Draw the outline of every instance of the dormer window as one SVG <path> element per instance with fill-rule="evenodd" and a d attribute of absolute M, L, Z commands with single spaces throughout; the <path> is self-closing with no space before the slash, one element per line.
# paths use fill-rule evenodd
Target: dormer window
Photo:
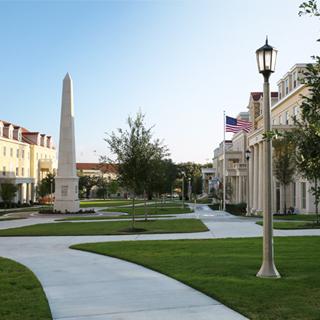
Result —
<path fill-rule="evenodd" d="M 285 81 L 285 94 L 287 95 L 289 92 L 289 81 L 288 77 Z"/>
<path fill-rule="evenodd" d="M 292 85 L 293 89 L 296 88 L 298 83 L 297 82 L 298 78 L 297 75 L 297 71 L 295 71 L 294 73 L 293 71 L 292 80 Z"/>

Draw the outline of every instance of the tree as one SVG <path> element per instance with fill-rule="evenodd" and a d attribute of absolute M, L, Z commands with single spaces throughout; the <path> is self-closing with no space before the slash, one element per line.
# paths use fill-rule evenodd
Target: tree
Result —
<path fill-rule="evenodd" d="M 193 192 L 197 194 L 201 192 L 202 188 L 202 184 L 200 183 L 198 179 L 200 179 L 202 175 L 201 172 L 202 165 L 200 164 L 195 163 L 191 162 L 187 162 L 185 163 L 181 163 L 177 164 L 177 168 L 181 176 L 181 172 L 185 172 L 184 187 L 184 196 L 185 198 L 188 194 L 188 179 L 190 178 L 192 182 L 192 186 Z"/>
<path fill-rule="evenodd" d="M 319 216 L 318 212 L 320 197 L 320 188 L 319 184 L 320 174 L 320 110 L 320 56 L 312 56 L 314 63 L 307 65 L 306 69 L 303 73 L 304 78 L 300 81 L 305 84 L 309 91 L 308 95 L 301 96 L 302 100 L 300 106 L 300 113 L 298 117 L 294 117 L 294 130 L 282 133 L 275 130 L 267 134 L 265 138 L 270 139 L 275 139 L 283 137 L 288 139 L 296 146 L 295 159 L 297 169 L 302 176 L 313 183 L 311 191 L 315 199 L 316 222 L 319 224 Z M 317 4 L 316 0 L 312 0 L 301 3 L 300 8 L 299 15 L 309 15 L 319 17 L 320 13 Z"/>
<path fill-rule="evenodd" d="M 6 207 L 10 208 L 11 206 L 12 201 L 15 197 L 18 190 L 17 186 L 9 182 L 6 182 L 1 184 L 0 194 L 2 199 L 6 206 Z"/>
<path fill-rule="evenodd" d="M 318 209 L 320 198 L 320 189 L 319 185 L 320 173 L 320 156 L 319 152 L 320 148 L 320 80 L 319 76 L 320 72 L 320 57 L 314 57 L 316 62 L 315 64 L 309 64 L 307 67 L 307 71 L 304 72 L 304 77 L 303 81 L 309 89 L 309 96 L 303 96 L 300 108 L 301 110 L 299 117 L 294 118 L 295 128 L 290 135 L 291 139 L 296 147 L 296 161 L 298 170 L 301 174 L 304 177 L 315 184 L 311 187 L 311 191 L 315 198 L 315 203 L 317 219 L 317 223 L 319 224 Z"/>
<path fill-rule="evenodd" d="M 144 121 L 145 116 L 139 111 L 134 119 L 130 117 L 127 120 L 128 129 L 124 130 L 120 129 L 108 135 L 104 140 L 106 141 L 111 152 L 116 158 L 114 162 L 117 164 L 118 172 L 118 181 L 129 190 L 131 191 L 133 195 L 132 200 L 133 211 L 132 218 L 132 230 L 135 226 L 135 196 L 144 193 L 152 176 L 155 172 L 152 166 L 154 161 L 164 158 L 167 154 L 167 147 L 163 145 L 161 141 L 157 139 L 153 140 L 152 129 L 154 127 L 146 128 Z M 108 157 L 101 157 L 102 162 L 112 162 Z"/>
<path fill-rule="evenodd" d="M 117 193 L 119 189 L 119 185 L 117 181 L 118 180 L 113 180 L 109 182 L 108 186 L 109 190 L 109 194 L 115 194 Z"/>
<path fill-rule="evenodd" d="M 96 181 L 97 190 L 96 193 L 98 198 L 103 198 L 104 200 L 107 196 L 108 198 L 108 192 L 109 186 L 108 179 L 102 176 L 100 177 L 98 177 Z"/>
<path fill-rule="evenodd" d="M 320 198 L 320 188 L 319 184 L 320 174 L 320 156 L 319 152 L 320 148 L 320 76 L 320 56 L 313 56 L 314 62 L 313 64 L 308 64 L 302 80 L 309 90 L 309 94 L 306 96 L 302 96 L 301 111 L 299 117 L 295 117 L 294 122 L 296 128 L 292 133 L 291 137 L 296 146 L 297 154 L 296 160 L 298 170 L 304 177 L 310 181 L 313 181 L 314 185 L 311 187 L 311 191 L 315 198 L 315 204 L 317 220 L 317 224 L 319 224 L 319 217 L 318 210 Z M 309 14 L 312 16 L 320 17 L 320 13 L 317 5 L 317 1 L 313 0 L 301 3 L 299 15 Z"/>
<path fill-rule="evenodd" d="M 287 187 L 293 180 L 294 175 L 296 167 L 295 162 L 295 147 L 293 143 L 286 137 L 282 137 L 284 138 L 277 139 L 273 141 L 273 158 L 274 174 L 276 178 L 280 184 L 283 188 L 284 193 L 283 212 L 285 215 L 287 212 L 287 208 L 286 199 L 287 193 L 286 191 Z"/>
<path fill-rule="evenodd" d="M 80 176 L 79 179 L 79 194 L 81 195 L 85 195 L 86 199 L 90 197 L 90 193 L 93 187 L 97 185 L 98 179 L 98 177 L 94 176 Z"/>
<path fill-rule="evenodd" d="M 55 191 L 55 175 L 52 173 L 48 173 L 46 177 L 41 180 L 37 187 L 37 193 L 40 198 L 41 198 L 54 193 Z"/>

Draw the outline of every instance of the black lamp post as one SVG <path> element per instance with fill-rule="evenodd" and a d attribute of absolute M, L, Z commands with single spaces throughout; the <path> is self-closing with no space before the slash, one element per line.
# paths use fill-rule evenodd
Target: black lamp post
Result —
<path fill-rule="evenodd" d="M 247 204 L 247 211 L 246 215 L 249 216 L 250 216 L 250 202 L 249 185 L 249 161 L 251 153 L 249 149 L 247 149 L 245 153 L 245 157 L 247 161 L 247 177 L 246 190 L 247 200 L 246 198 Z"/>
<path fill-rule="evenodd" d="M 258 277 L 275 278 L 279 278 L 280 275 L 274 264 L 273 235 L 272 197 L 272 148 L 271 141 L 266 139 L 263 141 L 264 171 L 264 184 L 263 222 L 263 263 L 257 275 Z M 271 118 L 269 77 L 275 71 L 275 67 L 277 55 L 277 50 L 268 44 L 268 39 L 267 37 L 265 45 L 260 48 L 256 51 L 256 54 L 259 72 L 263 75 L 264 79 L 263 94 L 263 113 L 264 133 L 271 131 Z"/>

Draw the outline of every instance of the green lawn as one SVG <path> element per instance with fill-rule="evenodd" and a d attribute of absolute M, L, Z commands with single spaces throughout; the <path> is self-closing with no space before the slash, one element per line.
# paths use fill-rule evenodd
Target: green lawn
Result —
<path fill-rule="evenodd" d="M 268 320 L 298 320 L 319 319 L 320 301 L 320 274 L 319 270 L 320 260 L 320 237 L 280 237 L 275 239 L 276 265 L 283 278 L 279 279 L 262 279 L 255 276 L 261 265 L 262 243 L 261 238 L 239 239 L 197 240 L 151 241 L 81 244 L 71 247 L 116 257 L 136 263 L 158 271 L 187 284 L 218 300 L 251 319 Z"/>
<path fill-rule="evenodd" d="M 190 213 L 194 211 L 189 208 L 173 207 L 174 208 L 168 207 L 162 207 L 164 208 L 158 207 L 159 208 L 153 207 L 148 207 L 146 212 L 150 215 L 163 214 L 163 215 L 172 214 L 179 214 Z M 100 212 L 120 212 L 125 213 L 132 214 L 133 210 L 131 207 L 120 207 L 122 208 L 116 207 L 118 208 L 111 208 L 100 210 Z M 138 215 L 143 215 L 145 210 L 143 206 L 140 206 L 135 208 L 135 213 Z"/>
<path fill-rule="evenodd" d="M 303 221 L 316 221 L 316 215 L 314 214 L 293 214 L 291 215 L 275 215 L 273 216 L 274 220 L 286 220 Z"/>
<path fill-rule="evenodd" d="M 310 222 L 302 221 L 292 221 L 288 222 L 273 222 L 273 228 L 276 229 L 290 230 L 291 229 L 319 229 L 320 227 L 320 225 L 317 225 Z M 263 225 L 263 221 L 259 221 L 255 223 L 261 226 Z"/>
<path fill-rule="evenodd" d="M 44 320 L 48 320 L 52 319 L 50 309 L 47 300 L 40 283 L 32 272 L 24 266 L 14 261 L 0 257 L 0 319 L 7 320 L 34 320 L 38 319 Z"/>
<path fill-rule="evenodd" d="M 17 220 L 26 219 L 25 217 L 6 217 L 8 218 L 4 217 L 6 218 L 0 218 L 0 222 L 3 221 Z"/>
<path fill-rule="evenodd" d="M 155 203 L 153 202 L 147 203 L 148 208 L 149 207 L 159 207 L 157 208 L 163 207 L 161 208 L 166 207 L 175 207 L 182 208 L 182 202 L 181 202 L 175 201 L 177 202 L 169 202 L 161 203 L 162 202 Z M 189 208 L 189 206 L 185 204 L 184 206 L 185 208 Z"/>
<path fill-rule="evenodd" d="M 125 200 L 119 199 L 121 200 L 104 200 L 86 201 L 81 201 L 80 203 L 80 207 L 82 208 L 101 207 L 114 207 L 119 206 L 128 205 L 132 204 L 132 200 Z M 136 200 L 135 202 L 136 204 L 141 203 L 143 203 L 143 200 Z"/>
<path fill-rule="evenodd" d="M 7 210 L 1 211 L 0 212 L 0 216 L 4 215 L 8 213 L 15 213 L 32 212 L 37 212 L 42 209 L 48 209 L 51 207 L 49 206 L 42 206 L 40 207 L 34 207 L 16 208 L 12 208 Z"/>
<path fill-rule="evenodd" d="M 87 222 L 70 222 L 52 223 L 40 224 L 22 227 L 6 229 L 0 230 L 0 236 L 53 236 L 98 235 L 119 235 L 144 233 L 148 234 L 155 233 L 178 233 L 201 232 L 208 230 L 204 224 L 199 220 L 195 219 L 179 219 L 175 220 L 157 220 L 137 221 L 135 226 L 137 230 L 133 231 L 131 229 L 131 221 Z"/>
<path fill-rule="evenodd" d="M 132 216 L 126 215 L 123 215 L 119 216 L 93 216 L 75 217 L 71 217 L 59 219 L 54 220 L 57 221 L 73 221 L 90 220 L 101 220 L 120 219 L 127 219 L 131 220 L 132 218 Z M 136 215 L 135 218 L 139 219 L 143 219 L 146 217 L 143 215 Z M 161 216 L 161 218 L 166 218 L 171 216 Z M 1 218 L 0 220 L 1 222 Z"/>

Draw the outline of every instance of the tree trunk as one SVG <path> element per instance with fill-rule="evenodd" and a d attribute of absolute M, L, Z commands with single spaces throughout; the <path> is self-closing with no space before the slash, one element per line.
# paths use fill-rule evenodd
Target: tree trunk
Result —
<path fill-rule="evenodd" d="M 146 193 L 144 189 L 144 209 L 145 221 L 149 220 L 148 219 L 147 212 L 146 197 Z"/>
<path fill-rule="evenodd" d="M 135 193 L 133 193 L 132 206 L 132 228 L 134 231 L 135 227 Z"/>
<path fill-rule="evenodd" d="M 315 184 L 315 203 L 316 215 L 316 219 L 318 225 L 319 223 L 319 215 L 318 211 L 319 201 L 318 186 L 318 182 L 316 177 L 314 182 Z"/>
<path fill-rule="evenodd" d="M 284 199 L 284 207 L 283 208 L 285 216 L 287 214 L 287 210 L 286 206 L 287 208 L 286 203 L 286 185 L 283 185 L 283 189 Z"/>

